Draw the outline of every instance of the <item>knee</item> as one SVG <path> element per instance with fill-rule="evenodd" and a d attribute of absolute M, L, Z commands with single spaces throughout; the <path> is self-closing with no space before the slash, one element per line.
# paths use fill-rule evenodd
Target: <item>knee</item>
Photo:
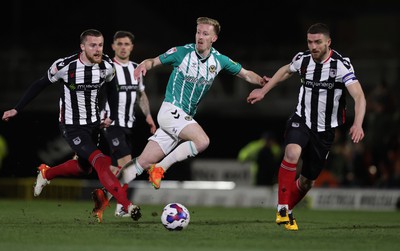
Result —
<path fill-rule="evenodd" d="M 200 138 L 197 140 L 193 141 L 194 144 L 198 153 L 202 152 L 206 149 L 207 149 L 210 143 L 210 140 L 208 136 L 206 135 L 204 135 L 204 136 Z"/>
<path fill-rule="evenodd" d="M 77 165 L 80 171 L 83 175 L 87 175 L 91 174 L 93 169 L 92 168 L 92 167 L 89 162 L 82 159 L 83 158 L 78 158 L 78 160 L 75 159 L 73 160 L 77 162 Z"/>
<path fill-rule="evenodd" d="M 314 180 L 310 180 L 304 177 L 305 176 L 300 176 L 299 181 L 299 185 L 302 191 L 309 191 L 313 186 L 315 182 Z"/>
<path fill-rule="evenodd" d="M 294 144 L 290 144 L 286 146 L 285 151 L 285 158 L 284 156 L 285 161 L 286 161 L 290 163 L 298 163 L 301 153 L 301 147 L 298 145 Z"/>

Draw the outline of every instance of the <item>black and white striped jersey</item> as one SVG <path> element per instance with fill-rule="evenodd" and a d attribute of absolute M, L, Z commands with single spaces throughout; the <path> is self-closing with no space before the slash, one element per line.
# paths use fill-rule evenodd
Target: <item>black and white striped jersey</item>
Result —
<path fill-rule="evenodd" d="M 59 121 L 64 124 L 69 125 L 84 125 L 97 122 L 100 118 L 98 102 L 98 96 L 100 87 L 106 82 L 111 82 L 115 75 L 113 63 L 109 57 L 103 54 L 103 61 L 99 64 L 85 65 L 80 59 L 81 52 L 71 56 L 59 59 L 54 62 L 48 71 L 48 77 L 51 82 L 55 83 L 59 81 L 63 84 L 63 88 L 59 103 L 60 114 L 59 115 Z"/>
<path fill-rule="evenodd" d="M 311 130 L 321 132 L 341 125 L 345 123 L 346 101 L 346 86 L 347 86 L 357 81 L 354 71 L 349 59 L 342 56 L 334 50 L 331 50 L 330 57 L 322 63 L 316 63 L 312 58 L 310 51 L 300 52 L 294 57 L 290 65 L 290 71 L 299 73 L 301 78 L 301 85 L 296 110 L 296 114 L 303 118 L 306 124 Z"/>
<path fill-rule="evenodd" d="M 112 125 L 115 125 L 123 127 L 132 128 L 134 124 L 135 120 L 135 104 L 137 96 L 137 92 L 142 92 L 146 89 L 143 83 L 143 78 L 141 77 L 135 80 L 133 74 L 134 70 L 138 64 L 134 62 L 130 61 L 126 64 L 122 64 L 114 59 L 114 65 L 117 78 L 116 79 L 117 88 L 118 96 L 117 100 L 118 106 L 118 114 L 114 121 Z M 110 113 L 110 106 L 108 101 L 107 101 L 104 108 L 101 113 L 102 118 L 107 117 Z"/>

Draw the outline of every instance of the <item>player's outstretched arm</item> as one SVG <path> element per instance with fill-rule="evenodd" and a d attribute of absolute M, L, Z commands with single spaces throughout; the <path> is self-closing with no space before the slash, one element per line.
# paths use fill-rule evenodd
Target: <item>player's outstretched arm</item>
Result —
<path fill-rule="evenodd" d="M 134 78 L 137 79 L 141 77 L 141 76 L 145 76 L 148 70 L 150 70 L 155 67 L 161 64 L 159 57 L 155 57 L 157 58 L 153 58 L 147 59 L 143 61 L 138 65 L 134 71 Z"/>

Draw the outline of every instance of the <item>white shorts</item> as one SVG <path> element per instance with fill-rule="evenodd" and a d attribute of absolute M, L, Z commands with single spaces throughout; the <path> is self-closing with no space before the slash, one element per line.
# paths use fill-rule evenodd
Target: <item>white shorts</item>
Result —
<path fill-rule="evenodd" d="M 181 109 L 172 104 L 168 102 L 163 102 L 157 115 L 157 119 L 159 126 L 154 135 L 153 135 L 148 139 L 158 143 L 165 155 L 172 151 L 178 144 L 180 140 L 179 135 L 183 128 L 190 124 L 197 123 L 195 120 Z"/>

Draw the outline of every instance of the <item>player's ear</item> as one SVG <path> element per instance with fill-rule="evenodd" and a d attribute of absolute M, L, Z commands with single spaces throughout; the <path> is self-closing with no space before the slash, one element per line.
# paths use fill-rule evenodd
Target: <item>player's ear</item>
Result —
<path fill-rule="evenodd" d="M 217 41 L 218 37 L 218 35 L 214 35 L 212 39 L 212 43 L 215 43 L 213 42 Z"/>

